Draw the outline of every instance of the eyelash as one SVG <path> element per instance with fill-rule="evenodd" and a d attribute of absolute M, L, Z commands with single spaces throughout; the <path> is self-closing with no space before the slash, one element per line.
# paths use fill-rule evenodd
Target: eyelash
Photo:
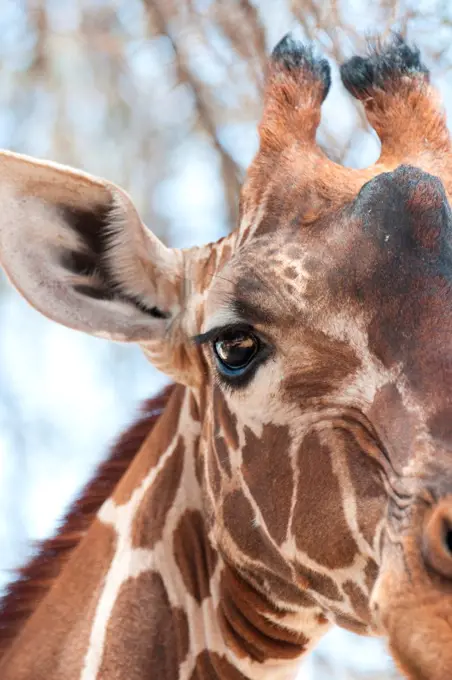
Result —
<path fill-rule="evenodd" d="M 217 369 L 215 372 L 215 382 L 228 389 L 240 389 L 246 387 L 251 381 L 255 375 L 259 367 L 268 360 L 273 353 L 273 346 L 267 341 L 248 324 L 240 323 L 214 328 L 207 332 L 194 337 L 193 339 L 195 343 L 201 346 L 208 345 Z M 218 360 L 215 355 L 215 344 L 220 337 L 227 332 L 245 333 L 255 336 L 259 343 L 259 348 L 248 369 L 244 373 L 228 375 L 220 371 L 218 364 Z"/>
<path fill-rule="evenodd" d="M 254 335 L 261 340 L 260 335 L 255 331 L 253 327 L 245 323 L 232 323 L 224 326 L 220 326 L 213 328 L 205 333 L 193 337 L 193 341 L 198 345 L 205 345 L 216 341 L 223 334 L 229 332 L 238 332 L 248 333 Z"/>

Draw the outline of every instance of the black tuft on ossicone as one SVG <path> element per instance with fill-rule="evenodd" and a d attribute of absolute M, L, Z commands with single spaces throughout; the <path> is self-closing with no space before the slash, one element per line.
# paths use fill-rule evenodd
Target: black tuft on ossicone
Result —
<path fill-rule="evenodd" d="M 275 47 L 272 53 L 272 62 L 276 64 L 291 73 L 302 70 L 308 70 L 323 86 L 323 92 L 322 101 L 327 97 L 331 84 L 331 75 L 330 66 L 327 60 L 316 55 L 313 49 L 312 45 L 306 45 L 294 39 L 290 34 L 286 34 Z"/>
<path fill-rule="evenodd" d="M 375 88 L 384 89 L 402 76 L 415 76 L 422 75 L 428 82 L 429 72 L 426 66 L 422 63 L 419 49 L 415 46 L 409 46 L 400 34 L 394 34 L 390 42 L 386 44 L 371 46 L 367 57 L 354 56 L 340 66 L 341 79 L 346 89 L 358 99 Z"/>

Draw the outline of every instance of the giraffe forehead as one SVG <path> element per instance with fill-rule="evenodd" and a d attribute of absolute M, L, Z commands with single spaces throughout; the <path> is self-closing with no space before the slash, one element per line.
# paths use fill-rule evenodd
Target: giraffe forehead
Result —
<path fill-rule="evenodd" d="M 244 224 L 251 219 L 253 237 L 235 258 L 235 270 L 251 267 L 251 274 L 261 273 L 262 277 L 270 275 L 281 284 L 287 284 L 289 290 L 303 291 L 303 284 L 310 278 L 318 287 L 325 280 L 325 286 L 333 295 L 344 290 L 350 298 L 357 292 L 346 283 L 351 279 L 355 285 L 366 282 L 376 290 L 381 283 L 374 276 L 383 268 L 386 280 L 389 276 L 400 286 L 406 282 L 403 265 L 412 269 L 420 262 L 428 262 L 430 272 L 444 273 L 444 260 L 452 260 L 451 238 L 452 220 L 448 199 L 440 180 L 416 167 L 400 165 L 395 171 L 379 173 L 361 187 L 350 188 L 350 199 L 341 205 L 332 203 L 329 207 L 316 211 L 313 196 L 301 195 L 291 174 L 283 173 L 287 180 L 276 186 L 269 186 L 260 202 L 259 208 L 252 211 L 252 219 L 244 215 Z"/>
<path fill-rule="evenodd" d="M 321 247 L 318 252 L 303 241 L 300 230 L 292 228 L 271 236 L 259 237 L 240 249 L 214 279 L 213 284 L 206 297 L 205 306 L 205 320 L 212 319 L 211 326 L 225 324 L 238 318 L 245 317 L 252 324 L 284 325 L 284 321 L 300 314 L 306 307 L 305 298 L 315 297 L 314 282 L 317 288 L 327 282 L 324 274 Z"/>

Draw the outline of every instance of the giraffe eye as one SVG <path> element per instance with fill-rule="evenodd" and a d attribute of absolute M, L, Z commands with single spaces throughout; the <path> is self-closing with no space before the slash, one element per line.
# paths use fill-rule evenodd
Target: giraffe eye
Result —
<path fill-rule="evenodd" d="M 251 333 L 237 330 L 229 330 L 223 332 L 214 342 L 214 351 L 219 370 L 226 375 L 241 375 L 250 366 L 258 352 L 260 347 L 260 343 L 256 336 Z"/>

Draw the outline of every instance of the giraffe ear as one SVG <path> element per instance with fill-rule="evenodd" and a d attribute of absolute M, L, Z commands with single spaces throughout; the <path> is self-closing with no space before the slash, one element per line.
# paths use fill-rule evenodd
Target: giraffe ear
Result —
<path fill-rule="evenodd" d="M 96 335 L 122 341 L 142 341 L 162 337 L 170 320 L 179 311 L 182 267 L 182 253 L 167 248 L 144 227 L 129 197 L 114 185 L 62 166 L 6 152 L 0 152 L 0 261 L 14 286 L 35 308 L 48 317 L 67 326 Z"/>

